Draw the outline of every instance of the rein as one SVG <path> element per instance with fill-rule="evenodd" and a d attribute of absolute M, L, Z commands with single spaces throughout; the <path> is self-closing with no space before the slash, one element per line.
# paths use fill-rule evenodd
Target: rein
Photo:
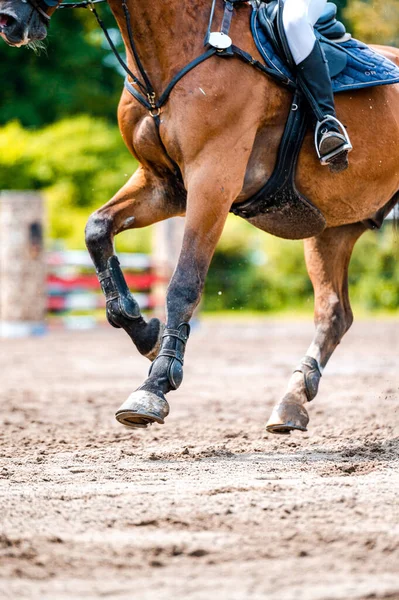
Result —
<path fill-rule="evenodd" d="M 71 3 L 66 2 L 59 5 L 58 9 L 81 8 L 88 8 L 94 15 L 113 53 L 126 74 L 125 87 L 135 98 L 139 102 L 147 109 L 152 117 L 158 122 L 162 107 L 167 101 L 173 88 L 188 72 L 217 52 L 215 48 L 209 49 L 201 55 L 192 61 L 175 76 L 158 98 L 149 76 L 146 71 L 140 59 L 135 42 L 131 24 L 131 18 L 126 0 L 122 0 L 122 6 L 125 18 L 129 41 L 129 44 L 142 80 L 132 73 L 128 66 L 121 56 L 111 38 L 105 25 L 99 15 L 94 5 L 97 4 L 107 2 L 107 0 L 84 0 L 79 2 Z M 212 0 L 212 5 L 209 23 L 204 45 L 208 43 L 210 33 L 216 5 L 216 0 Z M 133 84 L 138 88 L 140 89 L 136 89 Z"/>

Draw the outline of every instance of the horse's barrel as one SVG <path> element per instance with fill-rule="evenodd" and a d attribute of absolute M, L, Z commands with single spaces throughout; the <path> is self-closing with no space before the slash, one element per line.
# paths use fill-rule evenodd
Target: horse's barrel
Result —
<path fill-rule="evenodd" d="M 0 337 L 15 337 L 42 333 L 44 329 L 44 322 L 46 306 L 45 263 L 43 234 L 44 216 L 44 206 L 42 197 L 38 193 L 28 192 L 7 191 L 0 193 Z"/>

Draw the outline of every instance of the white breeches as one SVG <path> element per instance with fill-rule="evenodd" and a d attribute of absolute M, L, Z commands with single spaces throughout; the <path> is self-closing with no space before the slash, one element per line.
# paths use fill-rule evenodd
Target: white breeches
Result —
<path fill-rule="evenodd" d="M 284 0 L 283 23 L 292 55 L 296 64 L 299 64 L 309 56 L 313 49 L 315 41 L 315 37 L 313 27 L 323 12 L 326 6 L 327 0 Z"/>

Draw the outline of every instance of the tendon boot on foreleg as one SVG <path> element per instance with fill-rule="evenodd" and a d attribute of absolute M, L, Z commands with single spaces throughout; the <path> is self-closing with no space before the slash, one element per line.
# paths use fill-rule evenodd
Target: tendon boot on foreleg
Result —
<path fill-rule="evenodd" d="M 107 265 L 107 269 L 98 273 L 98 278 L 102 289 L 106 299 L 106 313 L 109 323 L 116 328 L 123 328 L 129 335 L 141 354 L 152 360 L 155 358 L 159 351 L 163 328 L 163 326 L 158 319 L 153 319 L 147 324 L 142 316 L 139 305 L 133 297 L 127 285 L 117 257 L 113 255 L 108 260 Z"/>
<path fill-rule="evenodd" d="M 121 423 L 132 428 L 144 428 L 155 422 L 164 425 L 164 420 L 169 413 L 169 405 L 166 399 L 165 394 L 180 387 L 183 377 L 184 352 L 190 332 L 190 327 L 188 323 L 182 323 L 175 329 L 166 328 L 163 332 L 161 350 L 151 366 L 146 382 L 128 398 L 116 413 L 116 419 Z"/>

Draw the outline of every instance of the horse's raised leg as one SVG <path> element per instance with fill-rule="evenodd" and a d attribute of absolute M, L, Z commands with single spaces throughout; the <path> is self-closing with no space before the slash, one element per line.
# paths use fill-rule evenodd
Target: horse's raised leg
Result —
<path fill-rule="evenodd" d="M 336 347 L 353 322 L 353 317 L 348 294 L 348 268 L 354 244 L 366 228 L 362 223 L 326 229 L 321 235 L 305 240 L 305 255 L 307 267 L 315 292 L 315 336 L 306 354 L 291 377 L 284 397 L 274 408 L 266 427 L 268 432 L 286 434 L 295 429 L 305 431 L 309 420 L 308 414 L 304 404 L 314 399 L 317 393 L 322 372 Z"/>
<path fill-rule="evenodd" d="M 164 395 L 178 388 L 182 382 L 184 353 L 190 330 L 189 322 L 200 299 L 205 279 L 215 248 L 223 229 L 231 204 L 241 189 L 244 176 L 244 168 L 240 179 L 228 172 L 223 164 L 218 167 L 214 163 L 205 165 L 188 177 L 187 187 L 188 193 L 185 230 L 182 248 L 178 263 L 167 292 L 167 325 L 164 331 L 160 352 L 150 368 L 148 377 L 142 386 L 132 393 L 116 414 L 117 421 L 131 427 L 145 427 L 150 423 L 157 422 L 162 424 L 169 411 L 169 406 Z"/>
<path fill-rule="evenodd" d="M 129 335 L 141 354 L 153 361 L 159 350 L 162 336 L 163 326 L 158 319 L 152 319 L 147 323 L 142 316 L 138 305 L 128 289 L 118 260 L 114 253 L 113 240 L 115 235 L 127 229 L 144 227 L 173 216 L 184 213 L 185 196 L 178 189 L 167 181 L 158 179 L 147 171 L 140 167 L 125 186 L 104 206 L 91 215 L 86 227 L 86 244 L 93 260 L 102 289 L 106 298 L 106 307 L 107 317 L 111 325 L 118 328 L 123 328 Z"/>

